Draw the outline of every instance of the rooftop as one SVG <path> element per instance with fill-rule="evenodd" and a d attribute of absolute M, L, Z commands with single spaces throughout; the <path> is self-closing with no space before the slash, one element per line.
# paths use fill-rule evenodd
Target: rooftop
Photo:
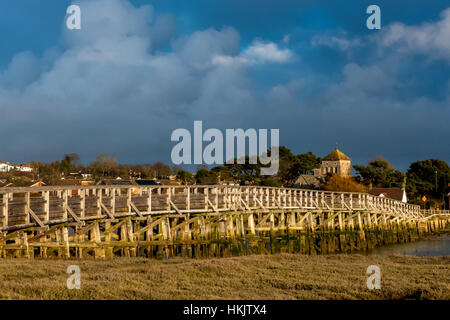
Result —
<path fill-rule="evenodd" d="M 323 160 L 328 161 L 345 160 L 352 160 L 337 148 L 323 158 Z"/>
<path fill-rule="evenodd" d="M 372 188 L 368 193 L 372 195 L 379 196 L 383 195 L 388 198 L 400 201 L 402 201 L 403 197 L 404 190 L 401 188 Z"/>

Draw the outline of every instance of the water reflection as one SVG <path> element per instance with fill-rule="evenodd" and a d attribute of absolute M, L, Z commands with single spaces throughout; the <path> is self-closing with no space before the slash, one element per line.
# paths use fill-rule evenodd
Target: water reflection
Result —
<path fill-rule="evenodd" d="M 450 234 L 445 234 L 429 239 L 415 242 L 411 243 L 390 245 L 374 249 L 368 252 L 368 254 L 373 254 L 386 256 L 395 255 L 403 255 L 426 256 L 443 256 L 450 255 Z"/>

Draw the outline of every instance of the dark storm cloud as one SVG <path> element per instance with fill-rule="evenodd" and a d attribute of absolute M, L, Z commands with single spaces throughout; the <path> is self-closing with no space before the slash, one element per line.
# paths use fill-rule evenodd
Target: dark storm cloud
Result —
<path fill-rule="evenodd" d="M 1 142 L 1 158 L 13 161 L 54 160 L 69 152 L 78 152 L 84 162 L 92 161 L 99 153 L 109 153 L 128 163 L 145 163 L 160 160 L 170 162 L 170 133 L 177 128 L 192 128 L 194 120 L 203 120 L 204 128 L 279 128 L 281 143 L 298 152 L 313 151 L 322 156 L 338 142 L 342 149 L 357 162 L 362 162 L 381 153 L 399 167 L 405 168 L 410 161 L 431 157 L 450 160 L 450 151 L 441 145 L 450 132 L 448 126 L 450 98 L 448 73 L 450 57 L 447 43 L 440 41 L 450 34 L 450 16 L 447 10 L 433 22 L 411 26 L 399 24 L 388 26 L 375 36 L 319 33 L 309 40 L 309 54 L 296 49 L 287 32 L 284 40 L 270 41 L 261 36 L 253 39 L 243 46 L 240 30 L 227 26 L 197 30 L 187 34 L 177 32 L 177 18 L 168 14 L 160 15 L 150 6 L 134 6 L 125 0 L 81 1 L 83 20 L 82 31 L 62 31 L 66 50 L 60 52 L 50 49 L 41 58 L 29 52 L 18 53 L 0 74 L 0 134 L 8 139 Z M 341 62 L 329 76 L 314 73 L 307 65 L 321 65 L 320 60 L 310 59 L 314 50 L 321 50 L 326 47 L 342 55 Z M 420 68 L 415 72 L 411 60 L 447 72 L 432 95 L 427 89 L 420 90 L 420 78 L 429 74 L 429 68 Z M 360 55 L 363 48 L 369 48 L 372 53 L 363 59 Z M 406 75 L 404 69 L 414 70 Z"/>

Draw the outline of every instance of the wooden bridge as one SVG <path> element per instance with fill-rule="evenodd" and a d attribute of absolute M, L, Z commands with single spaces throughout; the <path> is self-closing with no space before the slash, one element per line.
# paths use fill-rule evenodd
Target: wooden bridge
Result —
<path fill-rule="evenodd" d="M 367 194 L 281 188 L 228 186 L 219 185 L 214 186 L 91 186 L 87 187 L 67 186 L 28 188 L 0 188 L 0 256 L 31 257 L 40 256 L 79 257 L 92 256 L 97 257 L 130 256 L 143 255 L 160 258 L 174 256 L 203 257 L 236 255 L 253 253 L 298 252 L 308 254 L 365 250 L 387 243 L 414 241 L 423 233 L 444 230 L 450 222 L 450 211 L 420 211 L 421 207 Z"/>

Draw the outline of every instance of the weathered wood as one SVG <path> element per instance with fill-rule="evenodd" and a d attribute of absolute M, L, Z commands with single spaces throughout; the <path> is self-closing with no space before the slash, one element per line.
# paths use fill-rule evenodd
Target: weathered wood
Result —
<path fill-rule="evenodd" d="M 381 244 L 410 241 L 425 233 L 441 231 L 450 224 L 450 211 L 421 211 L 419 207 L 389 199 L 358 193 L 345 193 L 284 188 L 217 186 L 158 186 L 150 187 L 128 186 L 106 186 L 84 187 L 59 187 L 25 188 L 0 188 L 0 256 L 34 256 L 33 248 L 39 248 L 42 257 L 54 256 L 69 257 L 72 250 L 78 258 L 90 255 L 99 258 L 112 257 L 116 254 L 127 256 L 136 256 L 145 252 L 148 257 L 166 258 L 177 255 L 201 257 L 238 255 L 248 253 L 298 252 L 312 254 L 365 250 Z"/>

